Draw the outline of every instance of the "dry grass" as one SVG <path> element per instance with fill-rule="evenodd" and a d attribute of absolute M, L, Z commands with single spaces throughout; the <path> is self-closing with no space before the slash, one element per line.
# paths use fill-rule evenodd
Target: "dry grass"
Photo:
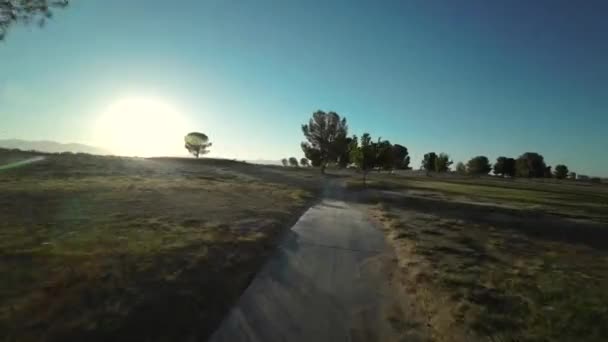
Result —
<path fill-rule="evenodd" d="M 520 180 L 493 178 L 408 177 L 374 173 L 369 176 L 368 188 L 387 190 L 398 190 L 413 196 L 433 198 L 455 202 L 485 204 L 516 209 L 532 210 L 539 212 L 567 218 L 608 223 L 608 186 L 602 185 L 592 185 L 585 183 L 580 184 L 572 182 L 550 183 L 527 182 Z M 349 187 L 353 189 L 362 188 L 361 180 L 356 179 L 349 182 Z"/>
<path fill-rule="evenodd" d="M 133 340 L 168 341 L 206 338 L 248 283 L 272 249 L 279 235 L 316 197 L 320 188 L 318 174 L 312 170 L 290 170 L 252 165 L 224 160 L 142 159 L 77 155 L 49 155 L 46 160 L 21 168 L 0 172 L 0 275 L 0 341 L 78 341 Z"/>
<path fill-rule="evenodd" d="M 511 341 L 605 341 L 608 337 L 608 295 L 605 291 L 608 286 L 608 253 L 604 250 L 580 244 L 536 238 L 523 234 L 519 230 L 500 227 L 476 220 L 475 214 L 468 219 L 456 219 L 440 212 L 425 213 L 387 204 L 374 207 L 371 213 L 383 224 L 399 258 L 398 281 L 411 296 L 411 300 L 425 314 L 432 329 L 434 339 L 440 341 L 473 341 L 478 340 Z"/>

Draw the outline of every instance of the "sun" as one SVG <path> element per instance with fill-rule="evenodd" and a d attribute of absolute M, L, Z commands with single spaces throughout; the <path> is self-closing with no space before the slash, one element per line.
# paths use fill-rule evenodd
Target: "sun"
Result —
<path fill-rule="evenodd" d="M 132 97 L 122 99 L 109 105 L 96 122 L 95 127 L 96 140 L 99 145 L 109 149 L 111 153 L 118 155 L 147 157 L 154 156 L 168 156 L 182 154 L 184 137 L 188 132 L 188 126 L 183 116 L 172 105 L 160 99 L 143 97 Z"/>

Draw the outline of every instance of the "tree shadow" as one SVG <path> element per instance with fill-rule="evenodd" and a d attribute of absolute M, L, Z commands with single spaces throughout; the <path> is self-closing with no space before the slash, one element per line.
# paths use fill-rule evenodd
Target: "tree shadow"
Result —
<path fill-rule="evenodd" d="M 397 208 L 431 214 L 446 218 L 488 224 L 500 229 L 514 230 L 531 237 L 552 241 L 582 244 L 600 250 L 608 250 L 608 227 L 604 224 L 596 223 L 576 222 L 552 215 L 533 210 L 515 209 L 493 206 L 442 200 L 438 199 L 407 196 L 398 193 L 393 194 L 369 189 L 355 192 L 347 197 L 341 196 L 342 201 L 346 198 L 353 202 L 368 204 L 386 203 Z"/>

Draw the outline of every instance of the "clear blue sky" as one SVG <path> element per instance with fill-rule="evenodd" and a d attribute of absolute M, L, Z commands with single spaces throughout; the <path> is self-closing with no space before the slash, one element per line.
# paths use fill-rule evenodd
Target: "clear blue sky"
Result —
<path fill-rule="evenodd" d="M 333 110 L 347 117 L 352 133 L 368 132 L 409 147 L 415 168 L 426 151 L 448 152 L 455 161 L 465 161 L 475 155 L 486 155 L 492 160 L 501 155 L 515 157 L 528 150 L 542 153 L 550 165 L 565 163 L 577 172 L 608 177 L 608 1 L 600 1 L 300 1 L 180 1 L 179 7 L 168 1 L 74 0 L 69 9 L 59 12 L 44 29 L 15 27 L 0 46 L 0 138 L 49 139 L 65 142 L 91 143 L 96 119 L 105 108 L 121 99 L 136 96 L 153 97 L 179 109 L 192 129 L 206 132 L 214 143 L 213 155 L 241 159 L 276 159 L 286 156 L 302 156 L 299 145 L 303 138 L 300 127 L 315 109 Z M 177 153 L 182 153 L 182 141 L 176 141 Z"/>

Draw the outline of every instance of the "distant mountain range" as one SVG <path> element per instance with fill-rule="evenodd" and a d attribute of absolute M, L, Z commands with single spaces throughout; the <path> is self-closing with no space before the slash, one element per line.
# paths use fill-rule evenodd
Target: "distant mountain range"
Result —
<path fill-rule="evenodd" d="M 109 154 L 109 152 L 103 149 L 97 147 L 75 143 L 60 143 L 52 141 L 32 141 L 17 139 L 5 139 L 0 141 L 0 148 L 18 149 L 26 151 L 35 150 L 35 151 L 53 153 L 67 152 L 96 154 L 100 155 Z"/>

